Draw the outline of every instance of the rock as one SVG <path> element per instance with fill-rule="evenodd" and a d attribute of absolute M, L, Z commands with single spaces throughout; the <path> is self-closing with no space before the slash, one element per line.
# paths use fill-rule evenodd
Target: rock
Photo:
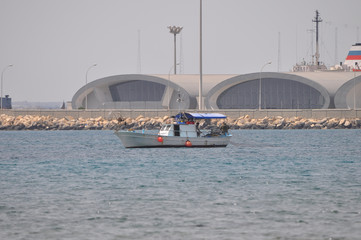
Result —
<path fill-rule="evenodd" d="M 328 118 L 324 118 L 324 119 L 317 121 L 316 124 L 318 124 L 322 125 L 328 121 Z"/>
<path fill-rule="evenodd" d="M 290 123 L 289 127 L 292 129 L 302 129 L 304 127 L 305 123 L 301 121 L 297 120 L 294 122 Z"/>
<path fill-rule="evenodd" d="M 351 122 L 347 120 L 346 120 L 344 124 L 344 127 L 347 128 L 351 128 L 352 126 Z"/>
<path fill-rule="evenodd" d="M 339 125 L 343 126 L 346 121 L 347 120 L 343 118 L 343 119 L 340 120 L 338 124 Z"/>
<path fill-rule="evenodd" d="M 239 127 L 242 127 L 243 125 L 243 128 L 247 129 L 251 129 L 253 126 L 254 125 L 256 124 L 252 122 L 247 122 L 245 123 Z"/>
<path fill-rule="evenodd" d="M 268 123 L 266 129 L 276 129 L 276 125 L 275 125 L 272 123 Z"/>
<path fill-rule="evenodd" d="M 300 120 L 300 118 L 298 117 L 291 117 L 289 120 L 289 122 L 293 122 L 293 123 Z"/>
<path fill-rule="evenodd" d="M 361 126 L 361 119 L 355 119 L 355 126 L 356 128 L 360 128 Z"/>
<path fill-rule="evenodd" d="M 246 122 L 246 120 L 244 119 L 239 119 L 234 123 L 239 126 L 245 124 Z"/>
<path fill-rule="evenodd" d="M 135 120 L 138 121 L 143 118 L 145 117 L 143 115 L 139 115 Z"/>
<path fill-rule="evenodd" d="M 279 118 L 277 119 L 273 122 L 273 126 L 274 124 L 276 129 L 280 129 L 283 128 L 284 124 L 285 126 L 285 119 L 283 118 Z"/>
<path fill-rule="evenodd" d="M 246 115 L 245 114 L 244 119 L 250 120 L 252 118 L 248 115 Z"/>
<path fill-rule="evenodd" d="M 266 117 L 262 119 L 258 122 L 262 124 L 268 125 L 269 119 L 270 118 Z"/>
<path fill-rule="evenodd" d="M 332 129 L 336 127 L 337 127 L 339 120 L 334 118 L 330 119 L 329 119 L 326 124 L 326 126 L 328 129 Z"/>
<path fill-rule="evenodd" d="M 22 124 L 16 125 L 14 126 L 13 130 L 21 130 L 25 129 L 25 125 L 21 123 Z"/>

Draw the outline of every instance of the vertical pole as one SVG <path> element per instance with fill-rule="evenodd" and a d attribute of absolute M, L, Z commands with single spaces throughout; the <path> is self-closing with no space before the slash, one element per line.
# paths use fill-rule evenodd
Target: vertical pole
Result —
<path fill-rule="evenodd" d="M 259 86 L 259 112 L 261 109 L 261 93 L 262 83 L 261 85 L 262 81 L 261 83 L 261 77 L 262 69 L 260 73 Z"/>
<path fill-rule="evenodd" d="M 184 65 L 183 61 L 184 63 L 183 56 L 183 38 L 181 33 L 180 35 L 180 46 L 179 50 L 180 48 L 179 52 L 180 50 L 179 69 L 179 73 L 182 74 L 183 74 L 184 68 L 183 64 Z"/>
<path fill-rule="evenodd" d="M 319 63 L 319 47 L 318 32 L 318 21 L 316 21 L 316 64 L 318 67 Z M 316 16 L 318 17 L 318 12 Z"/>
<path fill-rule="evenodd" d="M 269 62 L 265 63 L 262 67 L 260 71 L 259 78 L 259 110 L 261 110 L 262 96 L 261 90 L 262 86 L 262 74 L 263 68 L 267 65 L 268 65 L 272 63 L 270 60 Z"/>
<path fill-rule="evenodd" d="M 199 90 L 199 110 L 201 110 L 203 109 L 202 98 L 202 65 L 202 0 L 200 0 L 200 73 Z"/>
<path fill-rule="evenodd" d="M 4 73 L 7 69 L 8 68 L 13 66 L 13 64 L 11 64 L 7 66 L 2 70 L 1 77 L 1 86 L 0 101 L 0 109 L 3 109 L 3 81 Z"/>
<path fill-rule="evenodd" d="M 92 65 L 87 69 L 85 78 L 86 80 L 86 86 L 88 82 L 88 73 L 91 68 L 97 66 L 96 62 L 95 64 Z M 88 106 L 88 96 L 87 98 L 88 94 L 86 94 L 85 101 L 85 110 L 87 110 Z"/>
<path fill-rule="evenodd" d="M 354 71 L 354 89 L 353 96 L 354 94 L 353 98 L 354 106 L 354 110 L 356 110 L 356 71 Z"/>
<path fill-rule="evenodd" d="M 174 75 L 176 75 L 176 67 L 177 63 L 176 60 L 177 62 L 176 53 L 176 35 L 180 33 L 183 27 L 169 26 L 168 27 L 170 31 L 174 36 L 174 64 L 173 62 L 174 70 Z"/>
<path fill-rule="evenodd" d="M 316 23 L 316 55 L 315 53 L 316 57 L 316 65 L 319 66 L 319 56 L 320 58 L 319 49 L 319 39 L 318 41 L 319 30 L 318 23 L 321 22 L 322 22 L 322 20 L 319 16 L 319 13 L 317 9 L 316 11 L 316 15 L 314 20 L 312 21 Z"/>
<path fill-rule="evenodd" d="M 277 69 L 278 67 L 277 71 L 279 72 L 280 71 L 281 59 L 281 43 L 280 45 L 281 38 L 281 34 L 282 33 L 278 32 L 278 65 Z"/>
<path fill-rule="evenodd" d="M 3 103 L 2 99 L 3 93 L 3 75 L 4 71 L 2 71 L 1 78 L 1 87 L 0 102 L 0 109 L 3 109 Z"/>
<path fill-rule="evenodd" d="M 3 92 L 3 75 L 5 70 L 3 70 L 1 76 L 1 87 L 0 102 L 1 102 L 0 105 L 0 109 L 3 109 L 3 100 L 2 102 L 3 98 L 2 100 Z"/>
<path fill-rule="evenodd" d="M 176 33 L 174 33 L 174 73 L 176 76 Z"/>
<path fill-rule="evenodd" d="M 338 64 L 338 29 L 336 26 L 335 31 L 335 64 Z"/>

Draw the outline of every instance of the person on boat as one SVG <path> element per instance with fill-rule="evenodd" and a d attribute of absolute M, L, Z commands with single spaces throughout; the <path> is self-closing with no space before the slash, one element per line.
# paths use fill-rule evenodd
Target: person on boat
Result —
<path fill-rule="evenodd" d="M 118 119 L 117 117 L 118 124 L 120 124 L 125 120 L 121 117 L 119 117 Z"/>
<path fill-rule="evenodd" d="M 222 133 L 222 134 L 227 135 L 228 133 L 229 127 L 224 121 L 221 125 L 220 129 Z"/>
<path fill-rule="evenodd" d="M 199 128 L 199 121 L 198 123 L 197 121 L 196 126 L 197 137 L 200 137 L 201 132 Z"/>

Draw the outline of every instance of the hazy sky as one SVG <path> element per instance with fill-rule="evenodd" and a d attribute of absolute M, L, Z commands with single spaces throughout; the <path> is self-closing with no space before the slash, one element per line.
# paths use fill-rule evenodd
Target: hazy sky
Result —
<path fill-rule="evenodd" d="M 70 101 L 77 90 L 85 84 L 86 70 L 94 63 L 99 64 L 88 72 L 88 81 L 112 75 L 137 73 L 148 74 L 168 74 L 173 64 L 173 38 L 166 26 L 172 25 L 183 26 L 182 35 L 177 39 L 178 56 L 182 55 L 182 70 L 184 74 L 199 74 L 199 0 L 0 0 L 0 67 L 1 71 L 10 63 L 15 65 L 4 72 L 4 95 L 9 94 L 14 101 Z M 311 61 L 311 34 L 309 30 L 316 28 L 312 21 L 318 8 L 323 21 L 320 25 L 321 60 L 329 66 L 344 60 L 351 45 L 361 40 L 361 32 L 357 29 L 361 27 L 361 0 L 305 0 L 301 1 L 287 0 L 203 0 L 203 74 L 245 74 L 259 71 L 264 63 L 271 60 L 272 64 L 263 70 L 288 72 L 297 61 Z M 278 59 L 280 34 L 280 65 Z M 140 38 L 140 49 L 138 42 Z"/>

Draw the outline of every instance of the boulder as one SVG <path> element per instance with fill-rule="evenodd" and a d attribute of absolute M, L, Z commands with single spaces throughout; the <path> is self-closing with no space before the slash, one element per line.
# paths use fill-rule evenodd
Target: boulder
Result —
<path fill-rule="evenodd" d="M 346 121 L 347 120 L 343 118 L 343 119 L 340 120 L 338 124 L 338 125 L 343 126 Z"/>
<path fill-rule="evenodd" d="M 337 127 L 338 126 L 339 120 L 335 118 L 331 118 L 333 119 L 329 119 L 326 124 L 325 126 L 329 129 L 332 129 Z"/>
<path fill-rule="evenodd" d="M 274 122 L 273 120 L 273 125 L 275 125 L 275 128 L 278 129 L 282 129 L 286 122 L 284 118 L 277 118 Z"/>
<path fill-rule="evenodd" d="M 140 121 L 139 120 L 144 118 L 144 116 L 142 115 L 140 115 L 136 118 L 135 119 L 136 121 Z"/>
<path fill-rule="evenodd" d="M 355 119 L 355 126 L 356 128 L 360 128 L 361 126 L 361 119 Z"/>
<path fill-rule="evenodd" d="M 352 123 L 348 120 L 346 120 L 344 124 L 344 127 L 347 128 L 351 128 L 352 127 Z"/>
<path fill-rule="evenodd" d="M 323 118 L 323 119 L 316 122 L 316 124 L 318 124 L 322 125 L 328 121 L 328 118 Z"/>

